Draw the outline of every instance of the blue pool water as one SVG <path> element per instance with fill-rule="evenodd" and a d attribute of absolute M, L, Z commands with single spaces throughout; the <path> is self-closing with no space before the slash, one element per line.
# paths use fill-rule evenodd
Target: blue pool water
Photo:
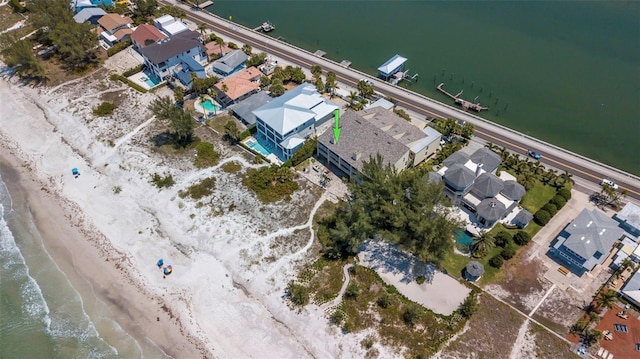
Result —
<path fill-rule="evenodd" d="M 473 242 L 473 237 L 470 236 L 468 232 L 464 231 L 456 231 L 456 237 L 455 239 L 458 244 L 465 246 L 470 246 Z"/>
<path fill-rule="evenodd" d="M 216 113 L 219 109 L 219 107 L 212 102 L 211 99 L 206 99 L 205 101 L 200 103 L 205 110 L 209 112 L 213 112 Z"/>
<path fill-rule="evenodd" d="M 256 140 L 251 140 L 246 142 L 246 145 L 257 152 L 266 157 L 270 155 L 271 153 L 266 149 Z"/>
<path fill-rule="evenodd" d="M 144 70 L 144 74 L 147 76 L 141 78 L 141 80 L 145 82 L 149 87 L 149 88 L 153 88 L 157 86 L 161 83 L 161 79 L 156 76 L 148 70 Z"/>

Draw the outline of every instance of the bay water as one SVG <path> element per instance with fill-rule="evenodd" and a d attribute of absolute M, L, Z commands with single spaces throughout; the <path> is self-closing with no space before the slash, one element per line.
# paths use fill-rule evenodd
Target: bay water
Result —
<path fill-rule="evenodd" d="M 640 174 L 640 58 L 640 2 L 632 1 L 346 1 L 314 0 L 289 1 L 273 0 L 217 0 L 206 10 L 251 28 L 270 20 L 277 28 L 268 34 L 313 52 L 323 50 L 328 58 L 338 61 L 349 60 L 353 67 L 375 76 L 377 67 L 397 53 L 409 59 L 404 68 L 419 74 L 417 82 L 402 85 L 448 104 L 452 101 L 434 89 L 441 82 L 450 93 L 462 92 L 465 99 L 479 102 L 491 109 L 480 116 L 634 174 Z"/>

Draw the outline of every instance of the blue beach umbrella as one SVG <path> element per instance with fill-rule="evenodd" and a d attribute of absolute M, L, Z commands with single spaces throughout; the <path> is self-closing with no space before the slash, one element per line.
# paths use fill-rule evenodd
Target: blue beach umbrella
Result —
<path fill-rule="evenodd" d="M 157 261 L 157 265 L 158 267 L 162 267 L 164 263 L 163 259 L 162 258 Z"/>
<path fill-rule="evenodd" d="M 78 175 L 79 173 L 78 169 L 77 168 L 73 168 L 72 170 L 72 174 L 74 175 Z"/>

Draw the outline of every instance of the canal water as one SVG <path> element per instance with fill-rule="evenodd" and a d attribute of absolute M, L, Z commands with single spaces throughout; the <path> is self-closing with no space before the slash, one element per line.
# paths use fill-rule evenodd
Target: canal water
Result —
<path fill-rule="evenodd" d="M 499 2 L 485 1 L 277 1 L 218 0 L 206 10 L 249 27 L 255 27 L 265 21 L 271 21 L 277 29 L 269 34 L 313 52 L 319 48 L 327 53 L 326 57 L 339 61 L 350 60 L 353 67 L 374 75 L 378 66 L 397 53 L 408 58 L 405 68 L 419 75 L 417 83 L 404 85 L 413 90 L 451 105 L 451 101 L 434 88 L 443 81 L 447 90 L 453 93 L 463 90 L 463 98 L 478 101 L 491 110 L 481 113 L 483 117 L 632 173 L 640 174 L 640 140 L 640 15 L 640 2 L 624 1 L 572 1 L 558 2 L 536 1 Z"/>

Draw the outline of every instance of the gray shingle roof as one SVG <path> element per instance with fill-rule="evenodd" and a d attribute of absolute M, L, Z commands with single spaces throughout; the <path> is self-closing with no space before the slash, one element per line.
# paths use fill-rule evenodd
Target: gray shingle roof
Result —
<path fill-rule="evenodd" d="M 495 153 L 487 148 L 483 147 L 473 153 L 470 157 L 471 161 L 477 164 L 483 164 L 482 169 L 487 172 L 493 172 L 498 167 L 501 162 L 500 156 Z"/>
<path fill-rule="evenodd" d="M 363 118 L 358 114 L 352 111 L 347 111 L 340 116 L 341 134 L 338 143 L 333 143 L 333 132 L 330 128 L 317 138 L 319 142 L 341 158 L 359 171 L 361 171 L 363 161 L 368 161 L 379 153 L 383 156 L 385 164 L 394 164 L 400 160 L 404 154 L 408 153 L 408 148 Z"/>
<path fill-rule="evenodd" d="M 480 263 L 476 261 L 470 261 L 465 267 L 466 272 L 470 275 L 474 277 L 480 277 L 484 272 L 484 266 Z"/>
<path fill-rule="evenodd" d="M 494 222 L 502 218 L 506 213 L 506 209 L 505 205 L 501 202 L 494 198 L 486 198 L 479 203 L 476 209 L 478 216 L 483 218 L 490 222 Z"/>
<path fill-rule="evenodd" d="M 502 194 L 508 198 L 514 201 L 519 201 L 524 196 L 526 192 L 525 188 L 514 180 L 509 180 L 504 182 L 504 187 L 502 190 Z"/>
<path fill-rule="evenodd" d="M 483 198 L 494 197 L 504 189 L 504 185 L 502 180 L 496 176 L 490 173 L 485 172 L 478 176 L 475 181 L 473 187 L 473 191 L 479 198 Z"/>
<path fill-rule="evenodd" d="M 628 202 L 625 206 L 616 216 L 617 219 L 623 221 L 629 226 L 635 228 L 636 230 L 640 230 L 640 207 L 639 207 L 633 203 Z"/>
<path fill-rule="evenodd" d="M 374 107 L 372 108 L 361 111 L 362 117 L 366 119 L 374 125 L 410 148 L 413 146 L 410 146 L 418 141 L 425 140 L 428 136 L 419 128 L 413 125 L 393 112 L 380 107 Z M 429 144 L 427 142 L 423 147 Z"/>
<path fill-rule="evenodd" d="M 616 240 L 620 239 L 624 231 L 618 227 L 618 223 L 600 212 L 596 210 L 585 209 L 563 230 L 569 235 L 562 245 L 583 258 L 588 260 L 594 256 L 598 259 L 596 254 L 598 251 L 602 257 L 608 254 Z"/>
<path fill-rule="evenodd" d="M 140 53 L 153 63 L 158 64 L 180 54 L 199 46 L 201 51 L 204 52 L 204 48 L 200 40 L 200 34 L 195 31 L 184 31 L 168 38 L 147 46 L 140 50 Z"/>
<path fill-rule="evenodd" d="M 469 159 L 469 155 L 463 152 L 459 151 L 455 152 L 448 157 L 443 161 L 443 165 L 447 167 L 450 167 L 455 164 L 459 164 L 464 165 Z"/>
<path fill-rule="evenodd" d="M 456 163 L 449 167 L 446 171 L 443 177 L 446 183 L 450 186 L 457 190 L 463 190 L 467 188 L 473 184 L 475 177 L 474 172 L 462 165 Z"/>
<path fill-rule="evenodd" d="M 512 221 L 513 223 L 521 228 L 523 228 L 533 219 L 533 215 L 528 211 L 524 209 L 522 209 L 514 218 Z"/>
<path fill-rule="evenodd" d="M 82 23 L 86 21 L 95 16 L 102 16 L 106 14 L 106 13 L 103 9 L 96 7 L 88 7 L 90 8 L 85 8 L 80 11 L 75 15 L 73 16 L 74 20 L 78 23 Z"/>
<path fill-rule="evenodd" d="M 241 50 L 235 50 L 230 52 L 221 58 L 213 62 L 213 68 L 221 72 L 225 73 L 229 73 L 245 62 L 249 57 Z"/>
<path fill-rule="evenodd" d="M 236 104 L 229 106 L 230 111 L 231 110 L 247 124 L 252 125 L 256 123 L 256 118 L 252 111 L 259 108 L 274 99 L 266 92 L 262 91 L 257 93 L 256 93 Z"/>

